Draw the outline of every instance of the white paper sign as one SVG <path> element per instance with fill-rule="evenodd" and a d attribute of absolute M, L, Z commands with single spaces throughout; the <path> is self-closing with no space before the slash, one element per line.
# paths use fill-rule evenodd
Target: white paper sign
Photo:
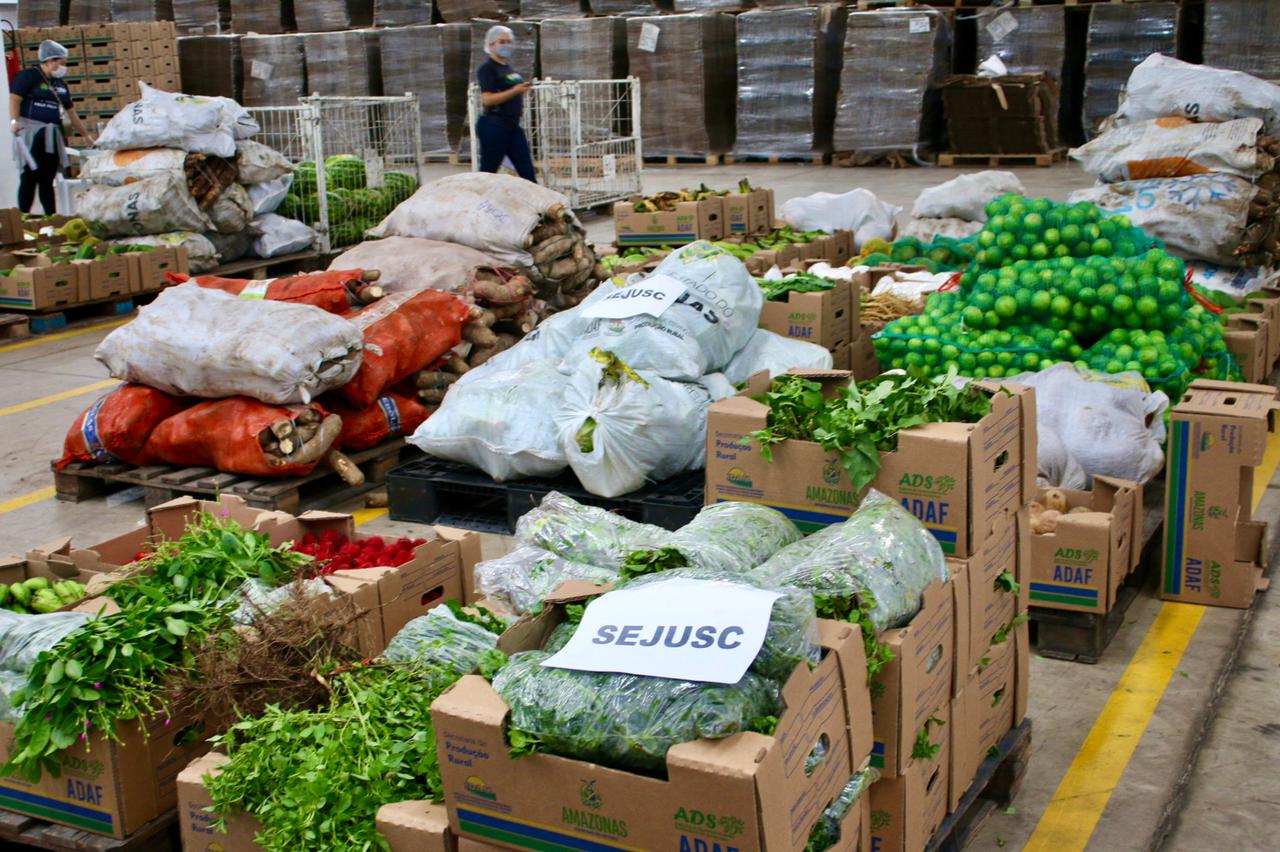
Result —
<path fill-rule="evenodd" d="M 605 154 L 602 158 L 602 163 L 603 177 L 606 179 L 613 179 L 617 177 L 617 158 L 615 154 Z"/>
<path fill-rule="evenodd" d="M 250 77 L 257 79 L 267 80 L 271 78 L 273 71 L 273 67 L 272 63 L 254 59 L 250 63 Z"/>
<path fill-rule="evenodd" d="M 1018 23 L 1014 16 L 1008 12 L 1004 12 L 994 18 L 991 22 L 986 25 L 988 31 L 994 40 L 998 41 L 1002 40 L 1012 32 L 1018 28 Z"/>
<path fill-rule="evenodd" d="M 611 672 L 725 684 L 738 683 L 762 648 L 773 604 L 782 593 L 723 581 L 681 578 L 607 593 L 590 603 L 576 632 L 563 649 L 542 663 L 546 666 L 593 672 Z"/>
<path fill-rule="evenodd" d="M 633 283 L 615 290 L 581 311 L 583 316 L 589 318 L 623 319 L 644 314 L 656 317 L 661 316 L 687 289 L 687 284 L 679 279 L 663 274 L 652 274 Z"/>
<path fill-rule="evenodd" d="M 366 187 L 371 188 L 382 188 L 384 184 L 384 164 L 382 158 L 376 149 L 364 149 L 363 158 L 366 170 Z"/>
<path fill-rule="evenodd" d="M 637 45 L 638 49 L 647 52 L 655 52 L 657 46 L 660 29 L 657 25 L 650 23 L 644 23 L 642 25 Z"/>
<path fill-rule="evenodd" d="M 930 23 L 928 17 L 919 16 L 910 18 L 909 23 L 909 32 L 913 34 L 930 32 Z"/>

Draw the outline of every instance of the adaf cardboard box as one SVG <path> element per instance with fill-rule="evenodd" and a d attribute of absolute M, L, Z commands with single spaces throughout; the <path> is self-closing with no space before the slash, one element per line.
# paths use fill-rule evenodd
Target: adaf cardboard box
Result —
<path fill-rule="evenodd" d="M 677 202 L 670 211 L 637 212 L 634 205 L 638 198 L 613 205 L 617 246 L 660 245 L 680 245 L 700 239 L 714 241 L 727 237 L 722 199 L 717 196 L 698 201 Z"/>
<path fill-rule="evenodd" d="M 922 852 L 947 816 L 949 801 L 949 762 L 954 734 L 949 705 L 945 705 L 927 719 L 928 756 L 923 750 L 918 757 L 910 760 L 902 772 L 895 777 L 882 777 L 870 787 L 871 830 L 871 848 L 877 852 Z"/>
<path fill-rule="evenodd" d="M 991 398 L 992 411 L 977 423 L 931 423 L 904 430 L 897 437 L 898 449 L 881 453 L 881 468 L 871 487 L 899 501 L 931 531 L 947 555 L 965 558 L 978 549 L 1000 515 L 1017 510 L 1034 492 L 1036 445 L 1034 389 L 1021 386 L 974 383 Z M 836 455 L 814 442 L 789 440 L 772 447 L 772 462 L 765 461 L 750 434 L 767 426 L 768 407 L 752 398 L 766 393 L 771 383 L 766 372 L 751 377 L 744 392 L 713 403 L 708 410 L 705 503 L 733 500 L 761 503 L 781 511 L 807 533 L 848 518 L 860 500 Z M 829 395 L 850 382 L 848 371 L 791 370 L 822 385 Z"/>
<path fill-rule="evenodd" d="M 1264 542 L 1267 523 L 1251 521 L 1254 468 L 1261 463 L 1270 434 L 1276 429 L 1277 389 L 1271 386 L 1199 380 L 1193 382 L 1171 413 L 1166 467 L 1166 514 L 1161 591 L 1162 599 L 1241 608 L 1252 606 L 1256 592 L 1266 589 Z"/>
<path fill-rule="evenodd" d="M 763 302 L 758 326 L 784 337 L 803 340 L 822 346 L 834 352 L 851 341 L 853 329 L 857 327 L 856 312 L 851 306 L 857 300 L 850 297 L 850 282 L 839 281 L 831 290 L 807 293 L 789 292 L 784 299 Z"/>
<path fill-rule="evenodd" d="M 510 709 L 487 681 L 477 676 L 465 676 L 434 702 L 432 712 L 451 827 L 457 835 L 514 848 L 594 848 L 602 843 L 639 849 L 724 848 L 751 850 L 804 848 L 811 826 L 844 787 L 856 766 L 864 765 L 871 738 L 861 633 L 854 625 L 819 621 L 824 658 L 813 669 L 801 662 L 783 687 L 784 710 L 773 737 L 746 731 L 723 739 L 684 742 L 668 750 L 666 780 L 543 753 L 511 758 L 505 728 Z M 499 645 L 508 651 L 540 647 L 558 617 L 522 622 L 538 629 L 525 631 L 524 646 L 510 644 L 514 627 Z M 818 742 L 827 744 L 826 757 L 813 766 L 810 757 Z M 562 617 L 557 606 L 550 614 Z"/>

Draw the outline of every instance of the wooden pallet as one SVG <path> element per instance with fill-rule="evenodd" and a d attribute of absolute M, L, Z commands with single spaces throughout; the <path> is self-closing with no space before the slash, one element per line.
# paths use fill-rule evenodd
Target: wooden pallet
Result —
<path fill-rule="evenodd" d="M 31 333 L 30 320 L 28 316 L 20 314 L 2 313 L 0 317 L 0 339 L 9 340 L 20 340 L 28 338 Z"/>
<path fill-rule="evenodd" d="M 771 165 L 788 164 L 801 164 L 826 165 L 830 163 L 831 154 L 815 152 L 807 155 L 773 156 L 740 155 L 732 154 L 724 155 L 723 159 L 724 165 L 730 165 L 748 163 L 766 163 Z"/>
<path fill-rule="evenodd" d="M 248 258 L 219 266 L 209 274 L 229 278 L 243 278 L 247 272 L 248 277 L 257 280 L 265 279 L 271 273 L 277 276 L 291 272 L 308 271 L 316 270 L 320 263 L 319 255 L 315 250 L 284 255 L 268 259 Z"/>
<path fill-rule="evenodd" d="M 57 331 L 67 328 L 69 324 L 87 320 L 124 316 L 133 312 L 141 300 L 155 294 L 131 294 L 127 296 L 117 296 L 107 299 L 78 303 L 61 307 L 55 310 L 43 309 L 28 311 L 17 309 L 28 320 L 30 334 L 43 334 Z"/>
<path fill-rule="evenodd" d="M 221 473 L 209 467 L 184 468 L 168 465 L 136 466 L 121 464 L 93 464 L 74 462 L 54 474 L 56 495 L 59 500 L 77 502 L 97 498 L 125 488 L 142 487 L 145 505 L 149 508 L 182 496 L 215 499 L 223 493 L 242 497 L 250 506 L 296 514 L 302 509 L 327 507 L 367 492 L 385 482 L 388 473 L 402 461 L 402 454 L 407 457 L 418 453 L 397 437 L 370 449 L 348 454 L 365 474 L 365 484 L 350 487 L 328 467 L 321 466 L 307 476 L 277 479 L 255 478 L 239 474 Z"/>
<path fill-rule="evenodd" d="M 938 154 L 938 166 L 943 167 L 951 167 L 963 165 L 984 165 L 993 168 L 1003 165 L 1033 165 L 1039 167 L 1047 167 L 1065 159 L 1066 148 L 1058 148 L 1049 152 L 1021 154 L 998 154 L 956 153 L 946 152 Z"/>
<path fill-rule="evenodd" d="M 915 154 L 909 149 L 902 150 L 868 152 L 850 151 L 835 152 L 831 156 L 831 163 L 842 168 L 865 167 L 871 166 L 886 165 L 892 168 L 910 168 L 920 165 Z"/>
<path fill-rule="evenodd" d="M 72 852 L 106 852 L 110 850 L 134 852 L 170 852 L 180 849 L 177 812 L 173 810 L 146 824 L 128 838 L 119 839 L 41 820 L 13 812 L 0 810 L 0 841 L 5 849 L 31 849 L 68 850 Z"/>
<path fill-rule="evenodd" d="M 1154 481 L 1144 486 L 1143 534 L 1142 549 L 1139 564 L 1119 588 L 1116 602 L 1107 613 L 1096 613 L 1029 606 L 1030 635 L 1040 655 L 1047 658 L 1091 664 L 1098 663 L 1106 649 L 1125 621 L 1127 611 L 1154 574 L 1158 573 L 1161 548 L 1159 532 L 1163 528 L 1164 510 L 1163 483 Z"/>
<path fill-rule="evenodd" d="M 643 162 L 670 166 L 674 166 L 686 164 L 695 165 L 718 166 L 725 161 L 725 155 L 717 154 L 708 154 L 704 155 L 679 155 L 645 156 Z"/>
<path fill-rule="evenodd" d="M 954 811 L 944 820 L 926 848 L 926 852 L 959 852 L 996 810 L 1007 808 L 1015 798 L 1023 780 L 1030 756 L 1032 722 L 1025 718 L 1022 723 L 1004 736 L 978 768 L 976 777 Z"/>

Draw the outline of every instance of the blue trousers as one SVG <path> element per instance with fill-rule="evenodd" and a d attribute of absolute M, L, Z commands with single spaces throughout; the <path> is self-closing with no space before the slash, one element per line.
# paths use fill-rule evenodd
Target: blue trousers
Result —
<path fill-rule="evenodd" d="M 476 129 L 480 150 L 480 170 L 484 172 L 497 173 L 505 158 L 509 159 L 520 177 L 536 183 L 536 175 L 527 138 L 518 123 L 496 118 L 483 114 L 477 121 Z"/>

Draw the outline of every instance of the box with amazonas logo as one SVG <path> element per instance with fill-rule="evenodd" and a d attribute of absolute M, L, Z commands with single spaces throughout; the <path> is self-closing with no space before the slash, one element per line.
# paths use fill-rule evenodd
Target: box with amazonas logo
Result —
<path fill-rule="evenodd" d="M 982 547 L 985 538 L 1003 515 L 1015 512 L 1035 493 L 1036 443 L 1034 390 L 1030 387 L 976 383 L 980 392 L 990 397 L 991 411 L 976 423 L 929 423 L 904 430 L 897 435 L 897 449 L 880 453 L 880 470 L 871 487 L 899 501 L 930 530 L 948 556 L 966 559 Z M 766 460 L 752 434 L 768 426 L 769 407 L 759 400 L 771 387 L 767 372 L 750 377 L 747 387 L 737 395 L 713 403 L 708 411 L 705 498 L 707 504 L 730 500 L 760 503 L 781 511 L 807 533 L 849 518 L 861 499 L 836 455 L 814 442 L 792 439 L 772 447 L 772 462 Z M 849 371 L 792 370 L 817 383 L 828 397 L 852 380 Z"/>
<path fill-rule="evenodd" d="M 722 852 L 803 848 L 812 828 L 855 771 L 864 767 L 871 750 L 871 718 L 861 631 L 851 624 L 819 621 L 822 659 L 813 667 L 800 662 L 782 688 L 783 709 L 773 736 L 750 732 L 677 744 L 667 751 L 663 778 L 544 753 L 512 757 L 506 729 L 510 707 L 488 682 L 480 676 L 465 676 L 436 700 L 432 708 L 444 793 L 452 830 L 461 837 L 517 849 L 598 848 L 718 850 Z M 550 605 L 544 613 L 508 631 L 498 645 L 509 652 L 538 649 L 562 617 L 560 606 Z"/>

